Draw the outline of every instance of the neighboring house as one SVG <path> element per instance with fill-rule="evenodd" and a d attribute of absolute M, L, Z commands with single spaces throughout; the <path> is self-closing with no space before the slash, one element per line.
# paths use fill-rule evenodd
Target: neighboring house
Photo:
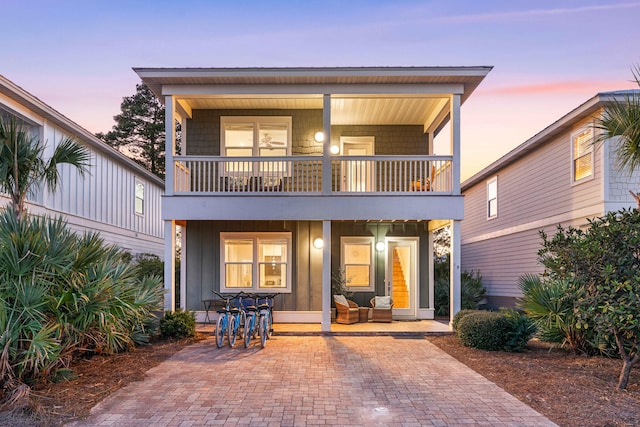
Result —
<path fill-rule="evenodd" d="M 162 205 L 166 236 L 175 236 L 176 225 L 182 226 L 181 307 L 202 312 L 204 300 L 213 298 L 212 289 L 230 294 L 238 291 L 279 294 L 275 300 L 275 321 L 322 323 L 322 330 L 330 330 L 331 276 L 344 269 L 356 302 L 365 307 L 374 295 L 391 295 L 395 301 L 393 317 L 409 319 L 433 318 L 432 231 L 450 221 L 453 225 L 452 306 L 459 309 L 459 226 L 463 216 L 463 199 L 460 192 L 460 107 L 492 67 L 348 67 L 344 68 L 137 68 L 133 69 L 166 106 L 167 136 L 166 187 Z M 449 123 L 451 155 L 433 155 L 434 135 Z M 173 266 L 166 262 L 167 309 L 171 308 L 174 294 Z M 181 122 L 181 155 L 176 154 L 175 120 Z M 168 238 L 165 259 L 174 259 L 176 240 Z"/>
<path fill-rule="evenodd" d="M 44 214 L 63 217 L 72 229 L 80 232 L 89 231 L 98 231 L 103 239 L 110 244 L 114 243 L 130 253 L 152 253 L 164 258 L 164 230 L 160 211 L 164 182 L 34 96 L 0 75 L 0 113 L 5 119 L 14 116 L 24 121 L 34 136 L 47 143 L 47 152 L 52 153 L 55 145 L 69 135 L 91 151 L 91 163 L 88 173 L 81 177 L 75 168 L 68 165 L 59 166 L 61 181 L 55 193 L 42 189 L 35 191 L 35 195 L 28 197 L 26 205 L 27 211 L 32 214 Z M 9 198 L 0 194 L 0 205 L 7 205 Z"/>
<path fill-rule="evenodd" d="M 598 94 L 463 183 L 465 218 L 462 222 L 462 269 L 479 271 L 487 288 L 489 305 L 493 307 L 514 306 L 521 293 L 517 281 L 524 273 L 541 273 L 544 269 L 538 262 L 537 253 L 543 243 L 538 231 L 543 230 L 551 237 L 559 226 L 587 227 L 588 219 L 601 216 L 609 211 L 638 206 L 628 190 L 638 191 L 640 184 L 640 174 L 620 171 L 617 166 L 614 139 L 594 146 L 593 141 L 599 130 L 594 127 L 594 119 L 601 114 L 607 102 L 623 93 L 613 92 Z"/>

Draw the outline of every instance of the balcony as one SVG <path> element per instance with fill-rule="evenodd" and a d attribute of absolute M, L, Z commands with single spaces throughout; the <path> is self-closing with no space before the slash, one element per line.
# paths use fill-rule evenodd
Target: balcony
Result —
<path fill-rule="evenodd" d="M 305 195 L 323 195 L 338 196 L 375 194 L 380 195 L 453 195 L 452 156 L 331 156 L 329 170 L 323 170 L 323 158 L 318 156 L 272 157 L 225 157 L 203 156 L 175 156 L 174 161 L 174 194 L 194 196 L 226 195 Z M 323 182 L 331 182 L 330 191 L 323 191 Z M 330 174 L 330 179 L 324 181 L 323 174 Z"/>

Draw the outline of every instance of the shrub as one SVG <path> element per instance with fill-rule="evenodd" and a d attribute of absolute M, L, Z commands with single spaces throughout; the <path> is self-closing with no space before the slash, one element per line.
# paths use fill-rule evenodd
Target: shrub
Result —
<path fill-rule="evenodd" d="M 501 312 L 476 311 L 467 314 L 460 318 L 457 327 L 456 333 L 463 345 L 489 351 L 522 351 L 535 331 L 535 327 L 532 321 L 516 311 L 510 310 Z"/>
<path fill-rule="evenodd" d="M 166 312 L 164 316 L 160 321 L 160 331 L 163 338 L 183 338 L 195 336 L 196 323 L 195 320 L 195 312 L 191 311 L 183 311 L 179 309 L 173 312 Z"/>
<path fill-rule="evenodd" d="M 449 316 L 449 304 L 450 300 L 449 293 L 450 289 L 449 276 L 449 258 L 447 257 L 443 260 L 434 262 L 434 302 L 437 316 Z M 461 309 L 477 309 L 485 303 L 485 298 L 486 290 L 482 284 L 482 277 L 479 272 L 473 272 L 463 271 L 461 274 Z"/>
<path fill-rule="evenodd" d="M 454 315 L 454 317 L 452 321 L 452 327 L 454 331 L 455 332 L 459 323 L 462 318 L 472 313 L 475 313 L 481 310 L 471 309 L 463 309 Z"/>
<path fill-rule="evenodd" d="M 157 255 L 148 253 L 141 253 L 143 254 L 138 254 L 133 257 L 132 261 L 135 265 L 137 277 L 141 279 L 146 276 L 157 276 L 163 279 L 164 273 L 164 263 Z"/>

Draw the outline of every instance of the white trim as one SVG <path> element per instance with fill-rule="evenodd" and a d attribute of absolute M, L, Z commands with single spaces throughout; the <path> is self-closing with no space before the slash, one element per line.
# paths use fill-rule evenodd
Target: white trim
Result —
<path fill-rule="evenodd" d="M 411 250 L 411 261 L 413 265 L 410 273 L 411 283 L 409 308 L 393 308 L 393 317 L 399 319 L 416 319 L 419 306 L 420 288 L 419 284 L 420 280 L 420 255 L 419 251 L 420 245 L 420 236 L 405 236 L 401 237 L 391 236 L 385 238 L 386 253 L 385 256 L 386 260 L 385 265 L 385 275 L 392 274 L 393 270 L 392 262 L 393 256 L 389 249 L 392 243 L 408 243 Z M 387 281 L 392 281 L 392 278 L 387 277 Z M 388 293 L 388 288 L 386 288 L 384 293 Z"/>
<path fill-rule="evenodd" d="M 574 146 L 574 141 L 577 136 L 588 131 L 591 131 L 591 141 L 593 141 L 595 137 L 595 133 L 593 125 L 590 124 L 581 126 L 573 132 L 571 132 L 570 137 L 571 163 L 571 180 L 572 186 L 593 180 L 595 176 L 595 151 L 592 143 L 589 144 L 590 149 L 586 151 L 580 157 L 575 157 Z M 579 158 L 587 155 L 591 154 L 590 174 L 580 179 L 575 179 L 575 161 Z"/>
<path fill-rule="evenodd" d="M 428 319 L 426 320 L 431 320 L 435 319 L 435 309 L 431 308 L 423 309 L 425 308 L 419 308 L 417 314 L 417 318 L 421 320 Z"/>
<path fill-rule="evenodd" d="M 220 232 L 220 292 L 237 292 L 242 291 L 270 293 L 292 293 L 292 253 L 293 249 L 291 232 Z M 253 240 L 252 272 L 252 287 L 226 287 L 225 248 L 225 241 L 231 239 L 238 239 Z M 286 261 L 281 261 L 282 264 L 286 263 L 286 287 L 260 287 L 260 275 L 259 246 L 260 240 L 286 240 L 287 244 L 287 257 Z"/>
<path fill-rule="evenodd" d="M 499 210 L 498 207 L 498 176 L 496 175 L 486 181 L 486 216 L 487 220 L 491 220 L 497 218 Z M 491 216 L 490 204 L 491 200 L 490 195 L 490 185 L 495 183 L 495 213 Z"/>
<path fill-rule="evenodd" d="M 274 323 L 311 323 L 320 324 L 322 319 L 322 311 L 281 311 L 273 310 L 273 317 Z M 205 319 L 206 313 L 205 311 L 196 311 L 196 322 L 203 323 Z M 209 316 L 210 324 L 214 324 L 219 314 L 214 310 L 209 310 Z"/>
<path fill-rule="evenodd" d="M 253 136 L 252 157 L 260 157 L 260 124 L 286 124 L 287 128 L 287 138 L 286 145 L 282 147 L 272 147 L 275 149 L 280 149 L 285 148 L 287 157 L 291 155 L 292 137 L 292 116 L 220 116 L 220 155 L 227 158 L 226 151 L 225 126 L 228 124 L 241 123 L 252 124 L 253 128 Z"/>
<path fill-rule="evenodd" d="M 476 236 L 464 239 L 462 242 L 463 245 L 500 237 L 533 229 L 540 229 L 552 225 L 556 225 L 568 221 L 577 219 L 594 217 L 602 215 L 603 209 L 601 203 L 580 209 L 571 211 L 534 221 Z"/>
<path fill-rule="evenodd" d="M 134 199 L 134 214 L 140 216 L 144 216 L 146 212 L 145 205 L 145 182 L 138 178 L 139 177 L 134 177 L 134 189 L 133 193 Z M 142 203 L 141 210 L 142 211 L 138 211 L 137 202 L 139 200 L 137 192 L 139 184 L 142 188 L 142 196 L 140 199 Z"/>
<path fill-rule="evenodd" d="M 372 236 L 340 236 L 340 257 L 341 261 L 340 264 L 342 269 L 345 270 L 345 250 L 344 248 L 345 244 L 367 244 L 370 246 L 369 283 L 369 287 L 347 285 L 350 291 L 355 292 L 368 292 L 375 291 L 375 285 L 374 281 L 375 277 L 375 268 L 374 264 L 375 256 L 375 238 Z"/>

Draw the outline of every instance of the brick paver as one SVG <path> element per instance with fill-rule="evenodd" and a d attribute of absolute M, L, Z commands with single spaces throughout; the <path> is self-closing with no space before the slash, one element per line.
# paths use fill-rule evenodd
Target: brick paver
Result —
<path fill-rule="evenodd" d="M 123 388 L 93 408 L 89 418 L 69 424 L 75 426 L 328 426 L 450 426 L 467 425 L 502 426 L 554 426 L 552 422 L 422 338 L 382 336 L 363 337 L 341 336 L 274 336 L 265 349 L 253 344 L 248 350 L 243 347 L 217 349 L 211 339 L 187 347 L 170 359 L 149 371 L 146 379 Z"/>

